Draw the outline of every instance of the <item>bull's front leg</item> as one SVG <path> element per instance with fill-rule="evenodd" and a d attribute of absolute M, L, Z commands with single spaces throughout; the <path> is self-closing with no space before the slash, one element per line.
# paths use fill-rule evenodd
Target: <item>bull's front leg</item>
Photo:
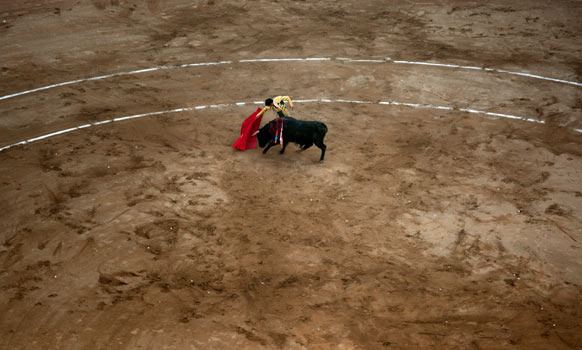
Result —
<path fill-rule="evenodd" d="M 280 154 L 283 154 L 284 153 L 286 148 L 288 144 L 288 142 L 284 142 L 282 149 L 280 150 Z"/>
<path fill-rule="evenodd" d="M 265 154 L 269 149 L 275 145 L 274 141 L 271 140 L 265 148 L 263 149 L 262 153 Z"/>

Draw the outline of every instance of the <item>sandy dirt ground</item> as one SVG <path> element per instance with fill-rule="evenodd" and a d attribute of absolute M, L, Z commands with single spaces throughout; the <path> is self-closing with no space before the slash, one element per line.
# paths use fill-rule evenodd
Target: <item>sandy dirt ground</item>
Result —
<path fill-rule="evenodd" d="M 87 123 L 90 127 L 3 150 L 0 157 L 0 349 L 582 349 L 582 132 L 582 87 L 571 82 L 582 82 L 582 1 L 359 1 L 81 0 L 0 0 L 0 96 L 4 97 L 53 84 L 155 67 L 167 68 L 79 82 L 0 99 L 0 147 Z M 281 156 L 274 147 L 264 156 L 259 150 L 233 151 L 242 121 L 258 107 L 249 103 L 282 94 L 313 103 L 297 103 L 293 114 L 299 119 L 323 121 L 328 127 L 326 160 L 320 165 L 317 147 L 298 154 L 293 145 Z M 90 124 L 114 118 L 204 105 L 219 105 L 99 125 Z M 393 63 L 397 60 L 442 63 L 497 69 L 474 69 Z M 536 119 L 545 124 L 466 112 L 464 108 Z M 325 61 L 240 62 L 246 59 L 311 58 L 331 58 Z M 453 107 L 441 109 L 379 104 L 380 100 Z M 567 81 L 561 82 L 504 73 L 500 70 L 522 72 Z M 223 61 L 227 64 L 197 66 L 179 65 Z M 358 63 L 340 58 L 373 60 Z M 366 105 L 338 100 L 373 102 Z"/>

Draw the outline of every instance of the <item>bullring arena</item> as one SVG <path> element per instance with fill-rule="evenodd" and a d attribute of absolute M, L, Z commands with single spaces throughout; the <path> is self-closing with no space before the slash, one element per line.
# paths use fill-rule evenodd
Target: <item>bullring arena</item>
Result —
<path fill-rule="evenodd" d="M 362 1 L 100 0 L 0 0 L 0 269 L 0 349 L 582 349 L 582 1 Z M 328 126 L 326 160 L 320 165 L 317 147 L 298 154 L 291 145 L 286 153 L 233 150 L 243 120 L 269 97 L 288 94 L 295 102 L 294 117 L 324 122 Z"/>

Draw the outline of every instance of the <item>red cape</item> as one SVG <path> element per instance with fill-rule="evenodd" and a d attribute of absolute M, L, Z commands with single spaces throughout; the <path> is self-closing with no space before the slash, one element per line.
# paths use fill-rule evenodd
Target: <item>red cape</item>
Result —
<path fill-rule="evenodd" d="M 243 151 L 249 149 L 254 149 L 257 147 L 256 144 L 257 136 L 252 136 L 252 134 L 258 130 L 263 116 L 256 118 L 256 116 L 262 109 L 258 107 L 255 112 L 243 121 L 241 128 L 241 133 L 239 137 L 233 145 L 233 148 Z"/>

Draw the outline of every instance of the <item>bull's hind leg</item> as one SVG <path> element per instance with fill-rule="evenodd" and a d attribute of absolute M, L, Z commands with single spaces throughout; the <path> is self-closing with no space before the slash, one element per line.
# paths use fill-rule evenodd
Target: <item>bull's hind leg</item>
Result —
<path fill-rule="evenodd" d="M 326 150 L 326 145 L 322 142 L 324 141 L 316 141 L 315 144 L 318 148 L 320 148 L 322 152 L 321 153 L 320 162 L 321 164 L 324 160 L 324 158 Z"/>

